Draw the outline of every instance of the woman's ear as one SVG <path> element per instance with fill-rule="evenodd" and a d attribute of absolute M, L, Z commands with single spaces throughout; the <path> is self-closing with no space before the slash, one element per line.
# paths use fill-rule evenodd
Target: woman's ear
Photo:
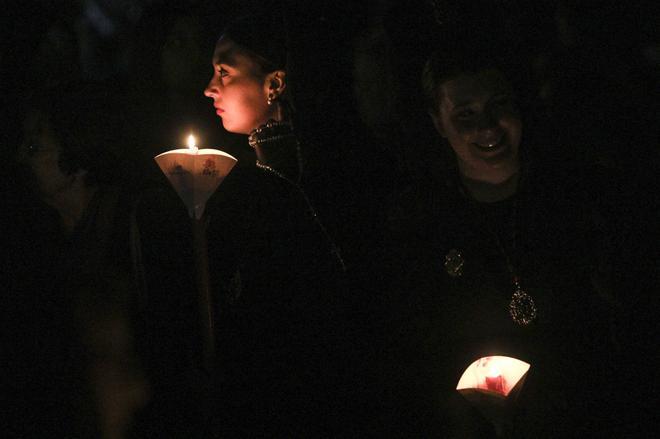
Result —
<path fill-rule="evenodd" d="M 287 85 L 286 80 L 286 72 L 282 70 L 277 70 L 268 74 L 267 78 L 268 94 L 270 96 L 274 99 L 276 99 L 283 94 L 285 90 Z"/>
<path fill-rule="evenodd" d="M 428 110 L 428 113 L 432 120 L 434 126 L 436 130 L 443 138 L 447 138 L 444 128 L 442 124 L 441 116 L 438 111 Z"/>

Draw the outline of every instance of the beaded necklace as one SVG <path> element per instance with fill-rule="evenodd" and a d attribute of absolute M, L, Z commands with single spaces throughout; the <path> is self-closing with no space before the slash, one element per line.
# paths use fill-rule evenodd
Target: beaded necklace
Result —
<path fill-rule="evenodd" d="M 285 123 L 273 121 L 269 121 L 268 123 L 259 127 L 251 132 L 249 136 L 249 144 L 255 149 L 269 142 L 280 141 L 284 139 L 295 139 L 296 145 L 296 157 L 298 162 L 299 176 L 302 176 L 302 160 L 300 150 L 300 143 L 293 132 L 291 125 Z M 272 167 L 257 160 L 255 165 L 259 168 L 285 181 L 294 188 L 300 194 L 306 205 L 306 207 L 314 222 L 320 230 L 329 246 L 332 255 L 337 261 L 344 272 L 346 271 L 346 266 L 340 250 L 330 235 L 325 226 L 320 219 L 316 211 L 304 190 L 300 186 L 298 182 L 292 180 L 282 173 Z"/>

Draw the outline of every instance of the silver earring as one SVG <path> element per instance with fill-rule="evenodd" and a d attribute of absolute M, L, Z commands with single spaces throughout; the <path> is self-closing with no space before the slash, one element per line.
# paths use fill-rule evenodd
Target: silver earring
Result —
<path fill-rule="evenodd" d="M 274 99 L 272 95 L 269 95 L 267 99 L 267 103 L 269 106 L 272 105 Z"/>

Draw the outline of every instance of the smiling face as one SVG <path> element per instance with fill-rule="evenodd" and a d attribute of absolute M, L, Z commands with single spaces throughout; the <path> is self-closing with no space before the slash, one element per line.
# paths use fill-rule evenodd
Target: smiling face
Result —
<path fill-rule="evenodd" d="M 502 183 L 518 172 L 520 166 L 519 155 L 522 127 L 520 116 L 514 102 L 513 92 L 509 83 L 498 70 L 485 70 L 478 73 L 460 75 L 441 84 L 438 91 L 439 95 L 437 111 L 431 115 L 437 130 L 449 143 L 456 156 L 461 174 L 468 178 L 493 184 Z"/>
<path fill-rule="evenodd" d="M 264 74 L 257 63 L 243 52 L 233 41 L 222 37 L 216 46 L 213 58 L 214 73 L 204 92 L 206 96 L 212 98 L 216 113 L 222 120 L 223 125 L 226 130 L 233 133 L 248 134 L 254 129 L 276 117 L 276 105 L 268 105 L 268 98 L 272 91 L 272 79 L 270 74 Z"/>

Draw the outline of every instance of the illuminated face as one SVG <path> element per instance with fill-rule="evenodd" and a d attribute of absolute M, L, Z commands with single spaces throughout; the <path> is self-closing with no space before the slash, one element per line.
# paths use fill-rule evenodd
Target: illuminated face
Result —
<path fill-rule="evenodd" d="M 54 138 L 50 128 L 45 118 L 37 113 L 33 113 L 27 117 L 24 127 L 24 140 L 18 152 L 18 161 L 25 166 L 29 172 L 30 186 L 47 202 L 61 192 L 69 188 L 73 184 L 74 176 L 66 173 L 59 167 L 61 149 Z"/>
<path fill-rule="evenodd" d="M 221 39 L 216 46 L 213 58 L 214 73 L 204 92 L 206 96 L 212 98 L 216 113 L 222 120 L 223 125 L 226 130 L 233 133 L 248 134 L 254 129 L 264 124 L 270 119 L 275 118 L 275 105 L 268 105 L 267 101 L 270 89 L 270 83 L 266 76 L 260 73 L 258 66 L 255 62 L 239 51 L 236 44 L 230 40 Z"/>
<path fill-rule="evenodd" d="M 438 113 L 432 115 L 436 128 L 441 135 L 447 139 L 457 158 L 460 171 L 465 177 L 494 184 L 503 182 L 519 171 L 519 147 L 521 139 L 522 125 L 520 117 L 514 102 L 514 96 L 510 85 L 501 73 L 495 70 L 486 70 L 475 74 L 461 75 L 442 84 L 439 90 L 440 98 Z"/>

